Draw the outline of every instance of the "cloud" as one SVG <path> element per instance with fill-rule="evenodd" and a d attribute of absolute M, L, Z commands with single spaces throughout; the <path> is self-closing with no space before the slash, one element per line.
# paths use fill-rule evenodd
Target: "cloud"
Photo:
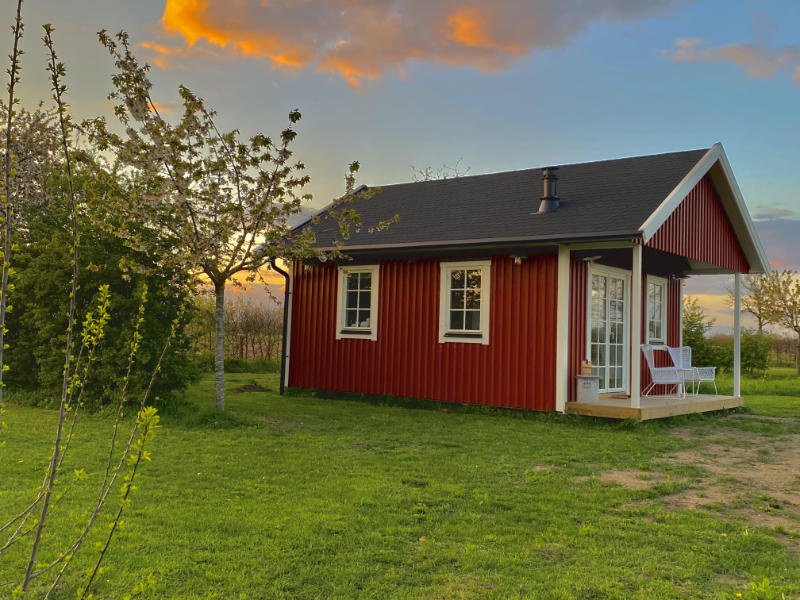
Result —
<path fill-rule="evenodd" d="M 225 53 L 219 49 L 206 45 L 188 46 L 182 46 L 148 41 L 140 43 L 141 48 L 151 51 L 151 56 L 150 61 L 152 65 L 160 69 L 166 70 L 178 67 L 176 59 L 185 58 L 200 58 L 220 60 L 231 59 L 230 55 Z"/>
<path fill-rule="evenodd" d="M 798 233 L 800 229 L 800 218 L 774 217 L 756 222 L 756 228 L 771 264 L 775 268 L 788 268 L 800 271 L 800 237 Z"/>
<path fill-rule="evenodd" d="M 162 114 L 170 114 L 175 112 L 175 108 L 174 105 L 157 101 L 153 101 L 153 108 L 157 111 Z"/>
<path fill-rule="evenodd" d="M 760 221 L 772 219 L 793 218 L 795 219 L 799 216 L 797 211 L 793 209 L 784 208 L 777 206 L 764 205 L 756 207 L 756 211 L 753 215 L 754 220 Z"/>
<path fill-rule="evenodd" d="M 515 61 L 541 50 L 563 47 L 595 21 L 623 22 L 645 19 L 682 5 L 686 0 L 608 0 L 599 4 L 582 0 L 415 0 L 187 0 L 166 0 L 159 39 L 142 45 L 152 52 L 152 65 L 163 69 L 172 68 L 189 58 L 225 58 L 250 57 L 264 60 L 276 68 L 293 71 L 309 68 L 343 77 L 354 89 L 360 87 L 364 81 L 382 78 L 388 73 L 404 74 L 408 66 L 414 62 L 473 68 L 485 73 L 507 69 Z"/>
<path fill-rule="evenodd" d="M 787 45 L 775 49 L 771 49 L 762 43 L 754 44 L 729 44 L 717 47 L 704 47 L 703 40 L 695 38 L 685 38 L 674 41 L 674 49 L 662 51 L 664 55 L 676 62 L 685 62 L 698 63 L 707 62 L 728 63 L 738 66 L 744 70 L 748 77 L 759 79 L 772 79 L 779 71 L 790 70 L 796 84 L 800 86 L 800 45 Z"/>

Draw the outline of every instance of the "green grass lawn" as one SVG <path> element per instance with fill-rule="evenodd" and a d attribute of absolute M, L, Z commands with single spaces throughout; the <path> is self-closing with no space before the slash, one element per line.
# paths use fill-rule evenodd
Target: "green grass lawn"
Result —
<path fill-rule="evenodd" d="M 613 469 L 650 469 L 653 458 L 698 444 L 671 434 L 679 427 L 717 427 L 721 416 L 696 416 L 640 424 L 608 422 L 579 417 L 448 407 L 409 408 L 348 400 L 328 400 L 305 394 L 279 397 L 273 374 L 230 374 L 228 378 L 228 410 L 223 416 L 212 412 L 212 381 L 209 375 L 188 392 L 186 405 L 166 412 L 153 447 L 153 461 L 144 467 L 121 537 L 114 543 L 94 598 L 121 598 L 151 573 L 156 583 L 145 598 L 782 598 L 795 598 L 800 591 L 800 562 L 771 529 L 755 526 L 734 516 L 699 510 L 667 509 L 660 500 L 687 487 L 702 469 L 678 467 L 655 486 L 638 490 L 603 481 L 596 475 Z M 11 405 L 7 415 L 6 447 L 0 453 L 0 522 L 30 499 L 44 469 L 56 412 Z M 54 509 L 41 556 L 44 561 L 78 531 L 100 476 L 110 417 L 98 414 L 84 420 L 64 473 L 83 467 L 90 475 Z M 800 386 L 795 380 L 792 397 L 763 393 L 745 399 L 755 414 L 800 417 Z M 21 576 L 22 552 L 11 552 L 0 559 L 0 597 L 10 596 L 11 584 Z M 58 597 L 75 598 L 75 579 L 96 555 L 93 539 L 77 558 L 73 576 Z M 764 423 L 765 435 L 800 433 L 800 426 L 792 419 L 786 427 Z M 247 383 L 267 387 L 263 392 L 233 392 Z"/>

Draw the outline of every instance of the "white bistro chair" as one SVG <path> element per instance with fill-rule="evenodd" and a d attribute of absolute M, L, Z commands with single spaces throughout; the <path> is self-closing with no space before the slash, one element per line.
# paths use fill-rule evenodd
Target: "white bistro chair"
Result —
<path fill-rule="evenodd" d="M 655 347 L 651 345 L 642 345 L 641 349 L 647 363 L 651 381 L 650 383 L 642 393 L 643 396 L 648 396 L 651 391 L 658 385 L 675 386 L 676 390 L 676 396 L 685 397 L 685 380 L 683 370 L 676 367 L 677 366 L 659 367 L 655 366 L 655 358 L 654 360 Z"/>
<path fill-rule="evenodd" d="M 699 391 L 699 385 L 703 382 L 708 382 L 714 384 L 715 394 L 719 395 L 715 381 L 715 375 L 716 367 L 700 367 L 692 366 L 692 350 L 690 346 L 683 346 L 681 347 L 668 347 L 667 349 L 672 359 L 673 363 L 683 374 L 687 381 L 691 381 L 693 385 L 692 393 L 696 395 Z"/>

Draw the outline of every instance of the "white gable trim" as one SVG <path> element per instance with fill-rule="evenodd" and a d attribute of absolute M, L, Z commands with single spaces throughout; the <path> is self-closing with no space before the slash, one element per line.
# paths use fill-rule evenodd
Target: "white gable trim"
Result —
<path fill-rule="evenodd" d="M 725 180 L 729 187 L 746 230 L 751 247 L 747 244 L 742 244 L 742 248 L 751 268 L 751 272 L 769 274 L 771 270 L 770 263 L 745 204 L 744 199 L 726 155 L 720 144 L 720 152 L 719 163 L 725 176 Z M 735 231 L 737 225 L 732 222 Z"/>
<path fill-rule="evenodd" d="M 719 176 L 715 177 L 712 172 L 712 178 L 716 184 L 723 183 L 731 193 L 727 195 L 718 190 L 724 208 L 727 213 L 752 272 L 770 273 L 769 262 L 754 226 L 726 155 L 721 144 L 716 142 L 705 154 L 661 204 L 640 227 L 644 244 L 648 243 L 673 212 L 705 175 L 710 172 L 715 165 L 719 164 L 724 181 L 719 181 Z"/>

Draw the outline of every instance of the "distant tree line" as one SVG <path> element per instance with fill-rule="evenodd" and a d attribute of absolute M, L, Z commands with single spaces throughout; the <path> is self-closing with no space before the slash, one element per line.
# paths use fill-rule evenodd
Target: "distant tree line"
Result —
<path fill-rule="evenodd" d="M 742 280 L 741 311 L 753 315 L 757 325 L 755 330 L 741 330 L 741 363 L 743 372 L 750 374 L 765 372 L 770 363 L 777 366 L 794 366 L 800 376 L 800 273 L 787 269 L 764 275 L 745 275 Z M 684 302 L 683 313 L 683 342 L 693 348 L 693 363 L 715 365 L 724 370 L 733 369 L 733 336 L 723 334 L 707 335 L 714 321 L 708 319 L 696 299 L 687 297 Z M 795 336 L 768 332 L 767 327 L 773 325 L 793 332 Z M 733 305 L 733 291 L 729 295 L 730 304 Z"/>

